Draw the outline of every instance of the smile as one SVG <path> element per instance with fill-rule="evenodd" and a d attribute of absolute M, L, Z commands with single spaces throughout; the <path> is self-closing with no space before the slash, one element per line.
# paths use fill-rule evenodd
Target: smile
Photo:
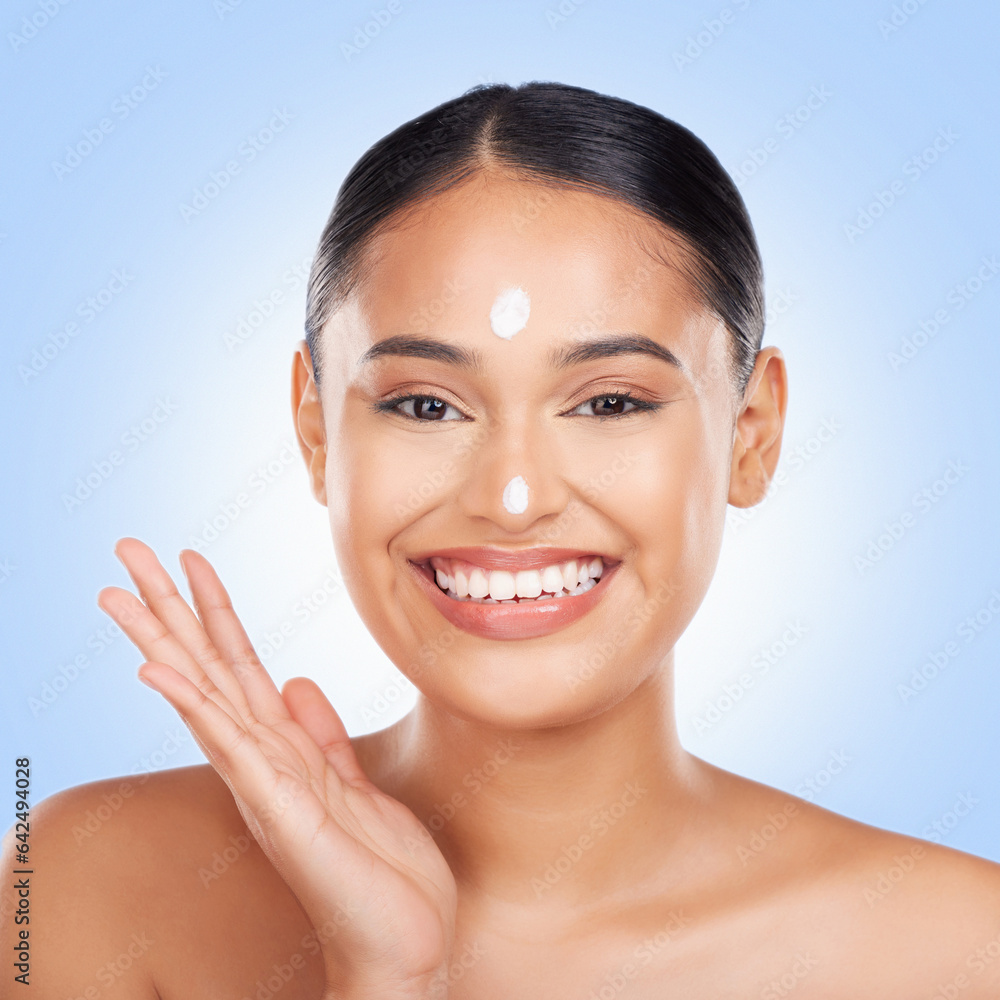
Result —
<path fill-rule="evenodd" d="M 487 603 L 513 603 L 579 596 L 596 586 L 604 571 L 604 564 L 601 557 L 596 555 L 548 565 L 540 569 L 526 569 L 513 571 L 502 569 L 488 569 L 463 560 L 432 556 L 429 561 L 439 588 L 454 600 Z"/>
<path fill-rule="evenodd" d="M 560 630 L 591 612 L 601 601 L 621 564 L 609 556 L 578 550 L 547 548 L 503 550 L 480 547 L 465 547 L 412 556 L 407 560 L 419 587 L 445 619 L 465 632 L 489 639 L 519 639 L 539 637 Z"/>

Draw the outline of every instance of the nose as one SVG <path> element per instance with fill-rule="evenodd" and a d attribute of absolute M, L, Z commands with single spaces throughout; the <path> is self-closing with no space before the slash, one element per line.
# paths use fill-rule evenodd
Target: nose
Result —
<path fill-rule="evenodd" d="M 538 419 L 524 413 L 518 417 L 492 421 L 465 461 L 463 481 L 459 497 L 459 508 L 468 518 L 488 520 L 510 533 L 522 533 L 554 520 L 565 510 L 571 498 L 571 492 L 561 473 L 562 462 L 553 442 Z"/>

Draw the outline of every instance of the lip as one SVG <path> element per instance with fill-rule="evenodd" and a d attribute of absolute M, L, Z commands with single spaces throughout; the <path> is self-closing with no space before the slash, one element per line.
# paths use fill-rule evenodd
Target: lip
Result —
<path fill-rule="evenodd" d="M 426 560 L 432 555 L 465 559 L 475 564 L 485 551 L 496 553 L 500 551 L 469 548 L 430 551 L 423 562 L 408 561 L 417 583 L 444 618 L 457 628 L 482 638 L 506 640 L 536 638 L 556 632 L 585 616 L 602 600 L 620 564 L 610 560 L 597 584 L 585 593 L 574 597 L 551 598 L 543 601 L 506 604 L 486 604 L 451 599 L 437 586 Z M 508 552 L 509 560 L 503 565 L 477 563 L 484 568 L 510 570 L 536 568 L 560 561 L 579 555 L 598 554 L 580 550 L 556 549 L 534 549 L 528 561 L 514 553 Z"/>

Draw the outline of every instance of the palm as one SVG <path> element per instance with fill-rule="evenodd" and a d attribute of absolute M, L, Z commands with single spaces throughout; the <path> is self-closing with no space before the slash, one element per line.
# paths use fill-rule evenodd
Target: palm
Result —
<path fill-rule="evenodd" d="M 426 980 L 446 967 L 455 927 L 456 887 L 450 868 L 423 826 L 407 807 L 379 790 L 363 773 L 341 720 L 315 683 L 302 677 L 289 682 L 280 694 L 257 658 L 222 585 L 206 559 L 186 551 L 185 566 L 198 614 L 194 615 L 149 547 L 134 539 L 122 539 L 116 549 L 146 603 L 121 588 L 104 588 L 98 601 L 147 657 L 139 676 L 165 696 L 180 714 L 230 790 L 249 829 L 303 906 L 318 930 L 329 975 L 352 975 L 360 981 L 405 984 Z"/>
<path fill-rule="evenodd" d="M 275 773 L 275 811 L 281 811 L 284 822 L 267 831 L 236 793 L 237 803 L 244 818 L 269 857 L 290 884 L 301 882 L 283 867 L 298 868 L 309 886 L 309 894 L 339 901 L 335 927 L 351 921 L 373 946 L 371 962 L 399 961 L 406 970 L 437 968 L 445 957 L 453 934 L 456 888 L 450 868 L 424 827 L 408 808 L 367 781 L 346 784 L 313 739 L 300 725 L 290 719 L 252 734 Z M 353 948 L 341 961 L 357 961 L 359 956 Z M 377 913 L 367 913 L 372 901 L 381 901 Z M 326 887 L 324 875 L 335 869 L 336 875 Z"/>

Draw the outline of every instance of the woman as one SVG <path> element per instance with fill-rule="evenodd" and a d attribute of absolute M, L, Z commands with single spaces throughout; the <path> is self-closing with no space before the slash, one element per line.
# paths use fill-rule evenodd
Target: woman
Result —
<path fill-rule="evenodd" d="M 1000 983 L 1000 867 L 979 858 L 863 825 L 703 762 L 680 747 L 672 713 L 673 648 L 705 596 L 719 553 L 727 504 L 747 508 L 762 499 L 778 460 L 787 396 L 785 364 L 777 347 L 763 348 L 762 268 L 751 224 L 733 182 L 697 137 L 651 110 L 576 87 L 539 84 L 479 87 L 400 127 L 365 153 L 343 184 L 311 270 L 306 337 L 293 357 L 292 414 L 315 497 L 328 508 L 338 562 L 355 605 L 379 645 L 420 691 L 416 708 L 389 729 L 352 739 L 317 685 L 304 677 L 273 687 L 207 559 L 188 549 L 181 554 L 197 617 L 149 548 L 132 538 L 115 547 L 142 597 L 108 586 L 98 601 L 144 654 L 140 677 L 177 708 L 211 764 L 158 773 L 139 783 L 98 782 L 55 795 L 31 815 L 37 870 L 33 976 L 40 996 L 168 998 L 681 997 L 998 997 Z M 119 803 L 97 836 L 73 838 L 81 816 L 105 802 Z"/>

